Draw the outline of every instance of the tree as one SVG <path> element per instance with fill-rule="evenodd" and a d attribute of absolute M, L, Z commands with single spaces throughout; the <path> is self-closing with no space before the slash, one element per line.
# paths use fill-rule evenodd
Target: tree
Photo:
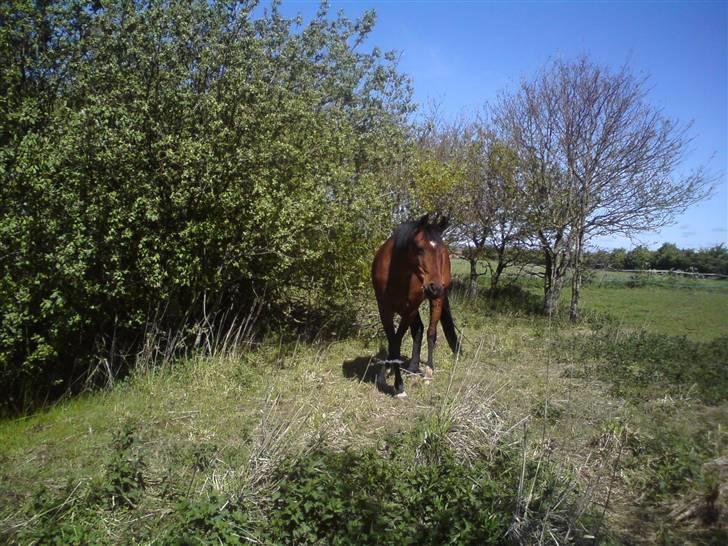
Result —
<path fill-rule="evenodd" d="M 478 271 L 478 265 L 485 260 L 487 270 L 491 275 L 491 289 L 496 290 L 502 272 L 519 257 L 520 244 L 525 235 L 523 182 L 517 154 L 506 143 L 497 138 L 484 118 L 478 117 L 471 119 L 461 118 L 449 123 L 439 120 L 435 114 L 426 119 L 419 141 L 421 159 L 414 177 L 417 200 L 427 211 L 442 211 L 451 217 L 451 226 L 448 237 L 464 247 L 463 256 L 470 264 L 469 291 L 471 295 L 476 294 L 478 277 L 486 273 Z"/>
<path fill-rule="evenodd" d="M 683 252 L 674 243 L 664 243 L 659 247 L 655 253 L 655 264 L 657 269 L 668 270 L 674 269 L 679 270 L 687 269 L 689 266 Z"/>
<path fill-rule="evenodd" d="M 630 250 L 626 255 L 624 259 L 624 267 L 628 269 L 638 269 L 640 270 L 651 269 L 655 267 L 653 252 L 643 245 L 638 245 L 638 246 Z"/>
<path fill-rule="evenodd" d="M 488 144 L 484 160 L 486 168 L 481 179 L 476 179 L 479 186 L 484 186 L 484 197 L 481 202 L 481 217 L 488 220 L 481 220 L 481 224 L 489 226 L 486 239 L 489 247 L 493 252 L 495 267 L 488 262 L 491 273 L 491 291 L 497 290 L 499 280 L 504 270 L 521 259 L 525 241 L 531 236 L 530 227 L 525 218 L 528 204 L 522 167 L 517 152 L 504 141 L 497 138 L 491 132 L 487 132 Z"/>
<path fill-rule="evenodd" d="M 388 175 L 406 146 L 407 116 L 412 111 L 410 82 L 398 72 L 394 54 L 360 50 L 375 21 L 370 11 L 354 22 L 342 15 L 330 18 L 325 3 L 308 25 L 282 16 L 275 2 L 267 13 L 255 17 L 256 2 L 197 1 L 65 1 L 53 2 L 14 1 L 0 4 L 0 389 L 10 395 L 2 401 L 18 406 L 53 389 L 58 394 L 92 371 L 99 360 L 109 361 L 112 374 L 125 367 L 124 354 L 133 354 L 158 308 L 166 309 L 164 327 L 177 328 L 184 319 L 196 320 L 216 302 L 239 312 L 264 295 L 270 319 L 302 309 L 315 311 L 336 303 L 364 284 L 372 249 L 389 228 Z"/>
<path fill-rule="evenodd" d="M 689 126 L 667 118 L 648 103 L 644 80 L 636 78 L 627 67 L 612 71 L 582 58 L 572 63 L 557 61 L 548 66 L 531 82 L 524 83 L 519 92 L 501 103 L 501 118 L 523 154 L 535 162 L 536 171 L 549 171 L 558 183 L 545 186 L 539 182 L 536 188 L 539 200 L 559 203 L 562 230 L 554 231 L 552 240 L 564 239 L 564 246 L 571 255 L 567 261 L 572 273 L 571 319 L 577 321 L 584 251 L 590 237 L 617 234 L 630 235 L 659 228 L 673 222 L 677 215 L 710 193 L 710 180 L 702 168 L 686 174 L 678 172 L 690 140 L 688 136 Z M 554 310 L 553 305 L 545 305 L 547 312 Z"/>
<path fill-rule="evenodd" d="M 493 110 L 493 119 L 499 133 L 518 154 L 524 180 L 524 194 L 527 199 L 524 216 L 536 243 L 541 250 L 544 260 L 544 296 L 543 311 L 549 316 L 556 312 L 562 288 L 569 265 L 574 219 L 574 193 L 559 157 L 557 130 L 558 121 L 554 101 L 537 82 L 523 82 L 519 91 L 511 95 L 502 95 Z"/>

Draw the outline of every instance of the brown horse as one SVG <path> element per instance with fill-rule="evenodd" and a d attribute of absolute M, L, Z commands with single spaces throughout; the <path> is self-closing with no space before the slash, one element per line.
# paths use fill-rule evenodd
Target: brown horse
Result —
<path fill-rule="evenodd" d="M 419 307 L 426 298 L 430 303 L 430 320 L 427 332 L 428 348 L 428 357 L 425 373 L 426 380 L 432 379 L 433 363 L 433 354 L 437 333 L 437 325 L 440 320 L 448 343 L 453 352 L 458 351 L 458 342 L 448 300 L 448 294 L 451 284 L 451 267 L 448 249 L 441 236 L 448 223 L 446 217 L 433 224 L 429 222 L 429 216 L 425 215 L 417 221 L 404 223 L 397 227 L 392 236 L 377 250 L 372 267 L 372 278 L 381 320 L 388 340 L 388 358 L 382 366 L 377 377 L 377 384 L 382 388 L 386 383 L 386 366 L 392 366 L 395 374 L 395 396 L 400 397 L 406 396 L 399 366 L 405 363 L 400 354 L 402 338 L 409 327 L 413 340 L 413 352 L 406 371 L 419 374 L 420 353 L 424 326 L 419 314 Z M 394 313 L 401 315 L 401 319 L 398 328 L 394 328 Z"/>

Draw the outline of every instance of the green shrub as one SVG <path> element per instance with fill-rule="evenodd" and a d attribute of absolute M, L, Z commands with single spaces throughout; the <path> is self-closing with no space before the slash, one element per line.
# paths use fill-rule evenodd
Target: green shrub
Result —
<path fill-rule="evenodd" d="M 245 314 L 254 301 L 268 304 L 261 320 L 290 315 L 301 309 L 321 309 L 363 285 L 372 248 L 388 229 L 390 202 L 381 188 L 389 165 L 402 160 L 405 138 L 403 121 L 411 110 L 409 82 L 395 70 L 395 57 L 375 49 L 368 53 L 354 50 L 373 28 L 373 13 L 365 13 L 361 20 L 330 19 L 325 8 L 305 28 L 282 16 L 277 5 L 256 19 L 251 13 L 255 3 L 244 2 L 232 9 L 223 1 L 79 3 L 71 0 L 59 2 L 9 2 L 0 6 L 0 48 L 4 60 L 0 67 L 0 322 L 0 383 L 5 409 L 21 410 L 85 383 L 79 379 L 95 374 L 105 381 L 126 369 L 142 341 L 149 321 L 164 331 L 220 313 Z"/>
<path fill-rule="evenodd" d="M 317 452 L 283 467 L 279 476 L 280 486 L 273 498 L 269 532 L 274 542 L 304 544 L 494 544 L 504 544 L 513 506 L 513 490 L 491 473 L 485 464 L 461 465 L 448 456 L 438 465 L 416 465 L 404 458 L 384 458 L 373 450 L 339 452 Z"/>
<path fill-rule="evenodd" d="M 241 537 L 242 533 L 250 532 L 251 525 L 246 511 L 218 496 L 214 495 L 209 498 L 194 500 L 187 499 L 183 500 L 175 506 L 172 525 L 168 528 L 162 543 L 173 545 L 223 544 L 234 545 L 248 543 Z"/>
<path fill-rule="evenodd" d="M 595 329 L 591 335 L 574 337 L 568 340 L 560 339 L 555 342 L 556 351 L 571 352 L 584 362 L 582 373 L 595 374 L 612 385 L 613 392 L 619 396 L 643 399 L 658 393 L 664 395 L 666 387 L 673 392 L 680 388 L 682 393 L 689 393 L 707 404 L 717 404 L 728 398 L 728 376 L 725 372 L 725 367 L 728 362 L 728 337 L 723 336 L 708 342 L 693 341 L 686 338 L 642 331 L 625 334 L 614 321 L 604 320 L 591 324 Z"/>

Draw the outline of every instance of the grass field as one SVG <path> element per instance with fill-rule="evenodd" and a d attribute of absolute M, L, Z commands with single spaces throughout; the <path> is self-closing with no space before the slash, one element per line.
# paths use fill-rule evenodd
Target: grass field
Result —
<path fill-rule="evenodd" d="M 708 341 L 719 336 L 728 335 L 728 280 L 700 279 L 654 276 L 598 270 L 589 272 L 581 297 L 581 304 L 584 311 L 610 315 L 628 328 L 645 329 L 653 332 L 676 336 L 686 336 L 693 340 Z M 536 296 L 542 295 L 540 279 L 523 278 L 518 281 Z M 454 272 L 463 277 L 467 275 L 469 265 L 463 260 L 453 260 Z M 562 293 L 562 308 L 568 308 L 571 289 L 567 286 Z M 485 274 L 478 282 L 484 287 L 489 286 L 489 277 Z M 513 278 L 502 278 L 503 285 Z M 515 269 L 505 272 L 515 274 Z"/>
<path fill-rule="evenodd" d="M 142 369 L 112 390 L 65 401 L 32 416 L 0 422 L 0 541 L 23 543 L 235 543 L 590 544 L 726 544 L 728 388 L 726 324 L 725 292 L 691 287 L 613 286 L 621 277 L 591 282 L 584 292 L 584 307 L 598 311 L 576 326 L 559 319 L 549 321 L 532 312 L 533 294 L 517 289 L 502 302 L 453 294 L 453 311 L 465 348 L 459 359 L 449 355 L 445 344 L 438 345 L 434 383 L 406 377 L 408 398 L 400 401 L 378 391 L 372 380 L 383 342 L 372 306 L 360 322 L 367 324 L 355 338 L 312 343 L 279 339 L 222 354 L 203 355 L 166 366 Z M 677 322 L 670 307 L 681 309 Z M 688 332 L 684 324 L 703 325 Z"/>

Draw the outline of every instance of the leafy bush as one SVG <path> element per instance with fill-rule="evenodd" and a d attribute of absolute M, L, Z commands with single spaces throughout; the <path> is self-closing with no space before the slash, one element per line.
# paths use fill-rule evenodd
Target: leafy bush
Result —
<path fill-rule="evenodd" d="M 598 377 L 612 384 L 613 391 L 619 396 L 643 398 L 659 389 L 663 390 L 667 387 L 679 388 L 709 404 L 717 404 L 728 398 L 728 377 L 725 373 L 725 366 L 728 361 L 728 337 L 723 336 L 708 342 L 692 341 L 684 337 L 677 337 L 643 331 L 625 334 L 611 321 L 607 320 L 589 336 L 581 336 L 571 339 L 569 343 L 559 340 L 557 350 L 573 351 L 588 363 L 582 373 L 596 373 Z"/>
<path fill-rule="evenodd" d="M 37 516 L 30 524 L 19 529 L 15 537 L 11 534 L 5 535 L 0 530 L 0 540 L 9 543 L 26 544 L 30 543 L 56 545 L 81 545 L 101 543 L 109 539 L 98 526 L 97 513 L 89 507 L 83 505 L 83 501 L 88 499 L 76 499 L 69 503 L 69 495 L 73 494 L 74 488 L 69 484 L 60 492 L 53 492 L 43 487 L 36 491 L 33 500 L 33 511 Z M 67 517 L 72 513 L 74 517 Z"/>
<path fill-rule="evenodd" d="M 103 487 L 101 492 L 112 508 L 121 507 L 136 508 L 144 492 L 145 486 L 143 471 L 145 465 L 140 455 L 134 452 L 135 439 L 133 426 L 128 425 L 114 433 L 112 444 L 112 452 L 106 467 L 106 474 Z"/>
<path fill-rule="evenodd" d="M 318 543 L 339 544 L 499 544 L 504 542 L 512 510 L 512 492 L 483 464 L 459 465 L 449 456 L 439 465 L 415 465 L 398 458 L 385 459 L 373 450 L 359 452 L 318 452 L 282 468 L 279 489 L 274 496 L 270 524 L 271 538 L 278 543 L 314 544 Z"/>
<path fill-rule="evenodd" d="M 172 524 L 167 531 L 167 536 L 161 543 L 166 544 L 183 545 L 204 544 L 229 544 L 234 545 L 246 543 L 241 537 L 241 533 L 248 532 L 252 525 L 245 510 L 218 496 L 214 495 L 207 499 L 192 500 L 184 499 L 175 507 Z"/>
<path fill-rule="evenodd" d="M 216 446 L 199 443 L 174 452 L 179 456 L 168 466 L 163 479 L 143 463 L 158 446 L 138 442 L 136 429 L 128 424 L 113 435 L 103 472 L 93 479 L 69 480 L 68 487 L 42 489 L 31 501 L 7 514 L 13 523 L 0 538 L 10 543 L 77 544 L 113 542 L 179 544 L 239 544 L 252 542 L 266 544 L 530 544 L 546 531 L 555 538 L 590 532 L 599 524 L 585 509 L 584 500 L 572 474 L 546 460 L 536 461 L 507 445 L 482 445 L 482 449 L 463 453 L 453 448 L 452 421 L 442 414 L 426 416 L 410 430 L 385 437 L 378 446 L 337 451 L 317 442 L 317 447 L 293 452 L 259 483 L 227 482 L 226 494 L 214 492 Z M 206 475 L 205 485 L 191 487 L 197 473 Z M 519 481 L 522 476 L 528 495 L 519 495 Z"/>
<path fill-rule="evenodd" d="M 305 28 L 281 16 L 277 6 L 256 19 L 252 14 L 255 2 L 92 2 L 69 0 L 61 2 L 10 2 L 0 6 L 0 49 L 4 59 L 0 69 L 0 368 L 3 403 L 17 410 L 64 391 L 97 368 L 109 376 L 117 375 L 142 341 L 145 324 L 156 319 L 163 328 L 176 328 L 218 307 L 237 313 L 263 298 L 270 307 L 268 318 L 299 308 L 321 308 L 362 285 L 371 249 L 388 227 L 390 204 L 381 188 L 389 167 L 403 155 L 405 118 L 411 110 L 409 81 L 396 71 L 393 55 L 380 52 L 359 53 L 354 49 L 371 31 L 375 17 L 368 12 L 356 23 L 341 16 L 330 21 L 325 6 Z"/>

